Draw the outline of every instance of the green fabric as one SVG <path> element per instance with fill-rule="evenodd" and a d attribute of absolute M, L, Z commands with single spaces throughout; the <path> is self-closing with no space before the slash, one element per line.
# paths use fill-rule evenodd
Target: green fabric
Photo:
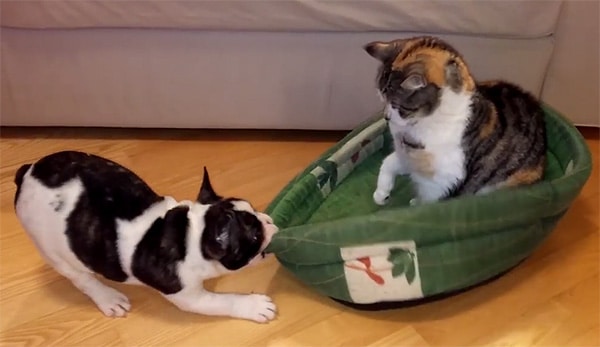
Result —
<path fill-rule="evenodd" d="M 399 177 L 387 207 L 380 207 L 373 203 L 372 198 L 381 161 L 392 149 L 386 123 L 379 114 L 358 127 L 309 166 L 285 187 L 266 210 L 281 229 L 267 250 L 274 252 L 281 264 L 303 281 L 325 295 L 351 302 L 365 303 L 406 300 L 463 288 L 483 281 L 514 266 L 530 254 L 548 235 L 579 193 L 591 173 L 591 157 L 585 142 L 577 130 L 555 111 L 545 107 L 548 139 L 548 159 L 544 180 L 532 186 L 500 190 L 483 196 L 467 196 L 436 203 L 410 207 L 407 202 L 413 197 L 411 182 L 405 177 Z M 371 265 L 375 270 L 367 273 Z"/>

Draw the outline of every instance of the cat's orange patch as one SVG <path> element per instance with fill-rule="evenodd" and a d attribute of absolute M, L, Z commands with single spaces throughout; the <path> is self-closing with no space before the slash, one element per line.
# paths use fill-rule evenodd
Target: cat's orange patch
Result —
<path fill-rule="evenodd" d="M 419 174 L 426 177 L 433 177 L 435 173 L 433 162 L 434 158 L 433 154 L 423 149 L 408 149 L 407 152 L 408 158 L 412 169 Z"/>
<path fill-rule="evenodd" d="M 541 163 L 534 168 L 524 169 L 519 170 L 514 173 L 510 176 L 507 179 L 502 186 L 509 187 L 514 187 L 522 185 L 529 184 L 533 183 L 542 178 L 544 165 Z"/>
<path fill-rule="evenodd" d="M 479 134 L 481 139 L 482 139 L 486 138 L 492 134 L 496 125 L 498 121 L 498 115 L 495 106 L 492 105 L 487 123 L 482 126 Z"/>
<path fill-rule="evenodd" d="M 439 87 L 446 85 L 444 69 L 445 63 L 449 58 L 449 54 L 446 52 L 424 47 L 407 56 L 405 56 L 401 53 L 392 65 L 392 69 L 397 70 L 402 70 L 412 63 L 420 62 L 424 65 L 426 77 L 429 82 L 434 84 Z"/>
<path fill-rule="evenodd" d="M 434 84 L 440 88 L 448 85 L 446 78 L 446 73 L 445 69 L 448 62 L 453 58 L 457 63 L 463 84 L 463 88 L 467 91 L 472 92 L 475 88 L 475 83 L 469 72 L 466 63 L 459 57 L 454 55 L 447 51 L 428 47 L 423 47 L 415 50 L 408 55 L 400 53 L 392 65 L 392 70 L 401 70 L 413 63 L 418 62 L 424 64 L 426 77 L 429 82 Z M 403 52 L 407 51 L 412 47 L 419 44 L 418 40 L 414 42 L 409 41 L 403 48 Z"/>

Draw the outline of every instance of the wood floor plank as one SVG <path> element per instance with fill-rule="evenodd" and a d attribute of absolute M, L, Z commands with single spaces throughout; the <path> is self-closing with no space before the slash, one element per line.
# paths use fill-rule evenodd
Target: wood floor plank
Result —
<path fill-rule="evenodd" d="M 224 318 L 200 316 L 180 311 L 151 289 L 117 284 L 110 284 L 130 297 L 134 309 L 125 319 L 105 318 L 89 299 L 44 263 L 16 219 L 13 207 L 14 186 L 13 177 L 19 166 L 53 151 L 76 149 L 100 154 L 130 167 L 160 193 L 174 196 L 179 199 L 192 199 L 197 195 L 203 166 L 208 167 L 213 185 L 220 194 L 246 197 L 263 210 L 282 187 L 309 163 L 345 134 L 337 132 L 216 131 L 97 129 L 2 129 L 0 142 L 0 346 L 362 346 L 600 346 L 599 304 L 599 237 L 600 233 L 599 148 L 597 130 L 583 130 L 594 159 L 593 175 L 571 208 L 547 240 L 520 266 L 494 282 L 448 299 L 410 308 L 376 312 L 367 312 L 350 309 L 320 295 L 299 281 L 272 258 L 254 267 L 206 283 L 207 288 L 220 292 L 262 292 L 271 295 L 279 308 L 278 319 L 266 325 Z"/>

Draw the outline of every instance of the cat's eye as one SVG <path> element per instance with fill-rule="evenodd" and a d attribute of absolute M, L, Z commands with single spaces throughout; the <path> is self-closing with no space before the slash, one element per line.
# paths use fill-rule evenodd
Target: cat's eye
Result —
<path fill-rule="evenodd" d="M 414 74 L 410 75 L 402 82 L 401 87 L 405 89 L 412 90 L 416 90 L 425 87 L 426 83 L 426 82 L 423 76 L 419 74 Z"/>

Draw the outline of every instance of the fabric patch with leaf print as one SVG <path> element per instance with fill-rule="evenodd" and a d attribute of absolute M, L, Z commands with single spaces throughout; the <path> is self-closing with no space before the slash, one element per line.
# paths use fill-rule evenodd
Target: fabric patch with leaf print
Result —
<path fill-rule="evenodd" d="M 376 244 L 367 246 L 341 248 L 341 256 L 345 260 L 344 270 L 349 293 L 354 303 L 363 303 L 378 301 L 393 301 L 414 299 L 423 297 L 419 272 L 416 246 L 413 241 L 398 241 L 400 242 Z"/>

